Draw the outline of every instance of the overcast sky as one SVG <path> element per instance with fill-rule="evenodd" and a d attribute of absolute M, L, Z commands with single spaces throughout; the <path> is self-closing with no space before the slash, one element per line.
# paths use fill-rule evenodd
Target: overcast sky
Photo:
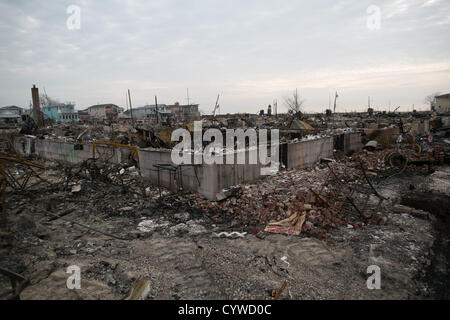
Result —
<path fill-rule="evenodd" d="M 306 111 L 322 111 L 328 108 L 330 94 L 338 91 L 337 111 L 366 110 L 369 95 L 373 106 L 383 108 L 402 106 L 401 110 L 410 110 L 413 105 L 424 108 L 424 96 L 434 92 L 450 92 L 450 0 L 417 1 L 413 0 L 381 1 L 344 0 L 340 1 L 258 0 L 180 0 L 50 1 L 24 0 L 0 1 L 0 106 L 13 105 L 28 107 L 31 97 L 30 87 L 35 83 L 43 93 L 44 88 L 49 96 L 61 101 L 74 101 L 78 110 L 99 103 L 113 103 L 125 107 L 126 90 L 130 88 L 134 107 L 153 102 L 156 94 L 160 103 L 187 103 L 186 89 L 189 88 L 190 102 L 199 103 L 202 111 L 211 113 L 218 93 L 220 97 L 221 113 L 247 112 L 254 113 L 278 99 L 278 111 L 286 112 L 283 99 L 297 88 L 304 99 Z M 71 4 L 80 7 L 80 29 L 67 28 L 67 9 Z M 380 25 L 373 24 L 375 11 L 367 10 L 372 4 L 380 9 Z"/>

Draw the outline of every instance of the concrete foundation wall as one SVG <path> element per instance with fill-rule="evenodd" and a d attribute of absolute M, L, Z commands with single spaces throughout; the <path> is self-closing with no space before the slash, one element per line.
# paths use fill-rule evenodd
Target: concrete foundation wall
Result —
<path fill-rule="evenodd" d="M 159 170 L 159 181 L 158 177 L 158 170 L 153 166 L 159 164 L 173 164 L 171 158 L 171 150 L 146 148 L 147 149 L 139 149 L 139 164 L 142 176 L 153 184 L 159 184 L 172 190 L 177 190 L 181 187 L 185 190 L 198 193 L 210 200 L 215 200 L 218 193 L 232 186 L 246 182 L 250 182 L 261 178 L 261 164 L 249 164 L 249 150 L 234 153 L 235 163 L 241 153 L 245 152 L 246 163 L 242 164 L 218 164 L 185 165 L 181 166 L 181 174 L 164 170 Z M 40 158 L 65 162 L 73 164 L 79 163 L 93 157 L 92 144 L 82 144 L 82 150 L 78 150 L 79 145 L 73 143 L 50 140 L 36 139 L 24 137 L 17 137 L 13 142 L 20 155 L 28 155 L 35 154 Z M 324 157 L 331 157 L 333 153 L 333 137 L 287 144 L 288 168 L 307 166 L 314 164 Z M 114 163 L 123 163 L 128 161 L 131 151 L 125 148 L 117 148 L 97 146 L 98 150 L 96 157 Z M 226 162 L 225 156 L 222 162 Z"/>
<path fill-rule="evenodd" d="M 82 144 L 82 150 L 76 150 L 75 143 L 63 142 L 59 141 L 38 139 L 29 137 L 16 137 L 14 140 L 14 150 L 21 156 L 29 156 L 34 154 L 41 158 L 48 160 L 61 161 L 73 164 L 81 162 L 93 157 L 92 144 Z M 125 163 L 129 158 L 132 150 L 121 148 L 115 148 L 103 146 L 97 146 L 97 150 L 95 157 L 113 163 Z"/>
<path fill-rule="evenodd" d="M 287 151 L 287 168 L 306 167 L 320 161 L 320 158 L 328 158 L 333 156 L 333 137 L 327 137 L 314 140 L 306 141 L 302 141 L 288 144 Z"/>
<path fill-rule="evenodd" d="M 361 150 L 363 147 L 362 141 L 362 137 L 360 133 L 345 133 L 344 142 L 344 152 L 347 154 Z"/>
<path fill-rule="evenodd" d="M 21 156 L 23 157 L 27 157 L 33 154 L 34 154 L 34 144 L 35 138 L 23 136 L 19 136 L 21 137 L 15 137 L 13 140 L 13 147 L 16 153 Z"/>
<path fill-rule="evenodd" d="M 217 194 L 223 189 L 248 181 L 253 181 L 259 179 L 261 175 L 260 173 L 261 165 L 257 164 L 246 164 L 237 164 L 233 165 L 221 164 L 215 164 L 185 165 L 181 166 L 181 178 L 178 172 L 176 173 L 166 170 L 159 170 L 159 179 L 158 176 L 158 169 L 153 165 L 164 164 L 169 164 L 174 165 L 171 159 L 171 150 L 165 150 L 148 148 L 139 150 L 139 156 L 140 168 L 142 176 L 152 183 L 161 185 L 172 190 L 177 190 L 181 185 L 184 190 L 199 193 L 206 198 L 211 200 L 215 200 Z M 238 156 L 235 152 L 235 164 Z M 246 151 L 246 159 L 248 159 L 248 151 Z M 191 163 L 194 163 L 191 155 Z"/>
<path fill-rule="evenodd" d="M 92 156 L 92 145 L 83 145 L 83 150 L 75 150 L 75 144 L 72 143 L 37 139 L 35 142 L 36 155 L 44 159 L 50 160 L 67 162 L 73 164 L 79 163 L 93 157 Z"/>

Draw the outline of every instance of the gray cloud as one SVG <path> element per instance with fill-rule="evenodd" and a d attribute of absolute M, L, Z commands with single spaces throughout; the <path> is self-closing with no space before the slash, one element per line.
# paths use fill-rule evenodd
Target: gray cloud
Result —
<path fill-rule="evenodd" d="M 76 102 L 79 109 L 101 101 L 125 105 L 125 91 L 130 87 L 135 105 L 152 102 L 155 94 L 163 103 L 186 102 L 186 87 L 190 89 L 191 100 L 201 104 L 201 109 L 210 112 L 218 92 L 222 94 L 221 112 L 255 112 L 275 99 L 279 101 L 297 87 L 305 98 L 308 111 L 321 111 L 328 106 L 329 92 L 339 91 L 342 109 L 365 109 L 368 94 L 380 105 L 420 106 L 429 92 L 450 90 L 450 63 L 448 38 L 450 29 L 450 2 L 437 0 L 419 1 L 357 1 L 351 0 L 302 2 L 294 0 L 278 1 L 162 1 L 40 1 L 0 1 L 0 105 L 13 104 L 27 106 L 30 99 L 30 86 L 35 83 L 57 99 Z M 66 29 L 67 7 L 72 4 L 81 6 L 81 30 Z M 368 5 L 378 5 L 381 10 L 381 29 L 370 31 L 366 25 Z"/>

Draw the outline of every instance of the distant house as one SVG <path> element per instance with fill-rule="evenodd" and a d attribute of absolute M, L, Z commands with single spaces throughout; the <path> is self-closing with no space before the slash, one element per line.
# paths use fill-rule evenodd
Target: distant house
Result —
<path fill-rule="evenodd" d="M 432 105 L 432 109 L 433 107 L 437 112 L 441 113 L 445 113 L 450 112 L 450 93 L 441 95 L 435 97 L 435 101 Z"/>
<path fill-rule="evenodd" d="M 168 108 L 173 116 L 178 119 L 194 119 L 200 117 L 200 114 L 198 108 L 199 104 L 180 105 L 177 101 L 174 105 L 169 105 Z"/>
<path fill-rule="evenodd" d="M 0 108 L 0 123 L 4 124 L 7 123 L 17 123 L 20 121 L 21 115 L 6 107 L 7 108 Z"/>
<path fill-rule="evenodd" d="M 57 104 L 59 105 L 55 105 L 47 106 L 43 107 L 42 110 L 45 116 L 58 122 L 71 122 L 78 121 L 78 114 L 75 110 L 73 104 Z"/>
<path fill-rule="evenodd" d="M 0 112 L 8 111 L 12 113 L 16 114 L 20 116 L 20 115 L 24 114 L 24 109 L 20 107 L 16 106 L 7 106 L 0 108 Z"/>
<path fill-rule="evenodd" d="M 98 104 L 100 105 L 95 105 L 91 106 L 84 110 L 82 111 L 86 111 L 90 115 L 91 119 L 103 120 L 110 119 L 117 119 L 119 114 L 123 109 L 113 104 Z"/>
<path fill-rule="evenodd" d="M 132 109 L 132 113 L 133 119 L 139 120 L 152 119 L 156 119 L 156 114 L 158 113 L 160 117 L 166 117 L 170 115 L 170 110 L 169 110 L 167 105 L 163 104 L 158 104 L 156 108 L 156 105 L 148 105 L 140 107 L 134 108 Z M 131 110 L 124 111 L 124 115 L 128 117 L 131 117 Z"/>
<path fill-rule="evenodd" d="M 81 121 L 87 121 L 91 120 L 91 117 L 87 111 L 78 111 L 78 119 Z"/>

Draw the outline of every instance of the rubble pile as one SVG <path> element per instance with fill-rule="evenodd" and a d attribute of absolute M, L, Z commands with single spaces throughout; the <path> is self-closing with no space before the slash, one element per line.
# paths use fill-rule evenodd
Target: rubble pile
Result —
<path fill-rule="evenodd" d="M 422 165 L 408 164 L 402 167 L 393 167 L 385 161 L 386 156 L 396 149 L 390 149 L 371 152 L 363 150 L 352 155 L 330 163 L 319 164 L 312 168 L 282 171 L 257 183 L 246 184 L 235 188 L 233 193 L 222 201 L 199 201 L 199 205 L 206 214 L 210 214 L 215 222 L 221 222 L 225 217 L 234 219 L 232 224 L 235 228 L 261 234 L 265 226 L 274 222 L 290 218 L 296 221 L 293 215 L 301 216 L 305 215 L 306 219 L 301 225 L 301 234 L 323 240 L 330 238 L 329 230 L 343 226 L 350 228 L 363 228 L 368 224 L 386 224 L 385 208 L 375 199 L 383 200 L 376 192 L 376 184 L 391 176 L 401 172 L 426 173 L 430 170 L 427 164 Z M 415 155 L 410 153 L 410 158 Z M 363 173 L 361 167 L 365 168 Z"/>

